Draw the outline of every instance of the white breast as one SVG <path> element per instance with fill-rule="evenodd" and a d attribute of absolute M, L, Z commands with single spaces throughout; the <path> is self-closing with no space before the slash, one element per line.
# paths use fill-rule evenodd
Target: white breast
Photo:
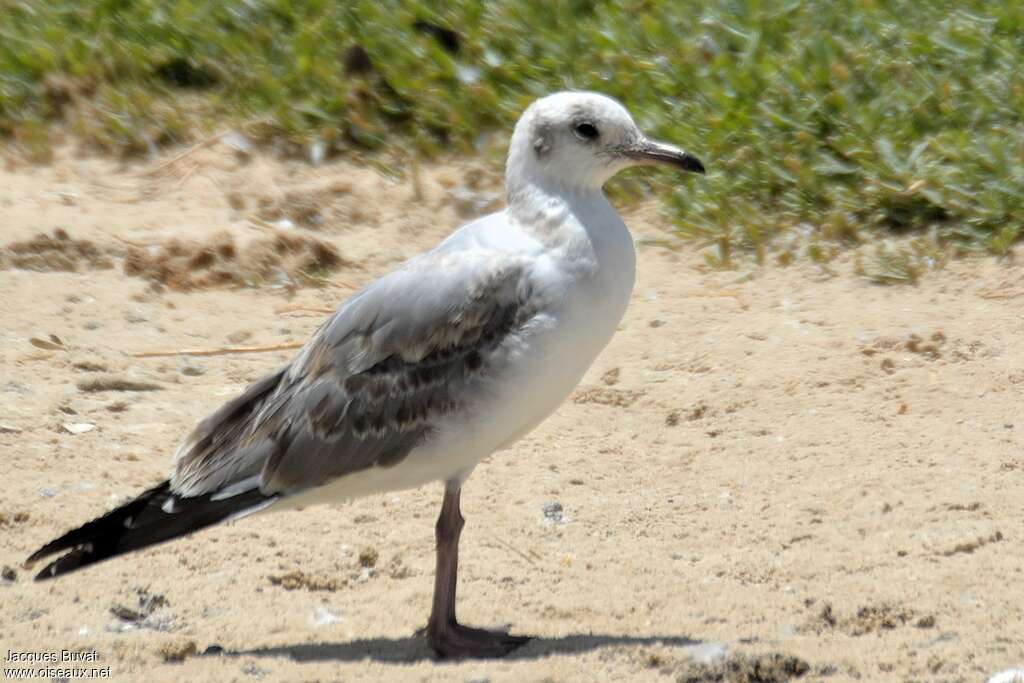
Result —
<path fill-rule="evenodd" d="M 509 340 L 509 361 L 470 425 L 460 420 L 446 439 L 453 451 L 460 451 L 469 467 L 492 452 L 509 447 L 541 423 L 568 397 L 599 354 L 611 339 L 628 305 L 635 278 L 635 254 L 630 233 L 602 196 L 592 211 L 577 211 L 558 229 L 565 233 L 554 238 L 535 261 L 534 288 L 542 292 L 545 300 L 541 310 L 518 335 Z"/>
<path fill-rule="evenodd" d="M 531 275 L 531 287 L 540 298 L 538 313 L 503 344 L 504 362 L 498 362 L 494 373 L 484 380 L 466 410 L 435 426 L 435 436 L 393 467 L 376 468 L 352 474 L 295 501 L 297 505 L 334 501 L 378 492 L 413 487 L 439 479 L 465 479 L 480 460 L 515 443 L 547 418 L 571 393 L 601 351 L 611 339 L 628 305 L 635 277 L 635 256 L 631 235 L 601 195 L 600 202 L 569 213 L 567 220 L 557 225 L 558 235 L 504 234 L 494 236 L 501 249 L 527 253 L 535 268 Z M 482 247 L 490 242 L 492 222 L 485 220 L 460 237 Z"/>

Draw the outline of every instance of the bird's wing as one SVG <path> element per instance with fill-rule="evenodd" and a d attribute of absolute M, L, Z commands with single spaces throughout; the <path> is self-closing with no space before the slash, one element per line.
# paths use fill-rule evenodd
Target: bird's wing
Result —
<path fill-rule="evenodd" d="M 463 409 L 469 387 L 496 370 L 502 359 L 501 347 L 536 313 L 523 260 L 485 248 L 449 250 L 439 249 L 413 260 L 359 292 L 326 321 L 289 365 L 261 380 L 198 425 L 177 452 L 170 489 L 180 496 L 236 495 L 257 487 L 264 495 L 294 493 L 370 467 L 394 466 L 427 437 L 439 420 Z"/>

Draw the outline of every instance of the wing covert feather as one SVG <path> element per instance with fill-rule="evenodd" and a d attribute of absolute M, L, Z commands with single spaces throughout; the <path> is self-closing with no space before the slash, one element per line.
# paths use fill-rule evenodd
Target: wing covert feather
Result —
<path fill-rule="evenodd" d="M 288 366 L 262 379 L 201 423 L 178 451 L 171 481 L 173 490 L 183 495 L 202 495 L 250 477 L 264 494 L 297 492 L 367 468 L 393 466 L 430 435 L 436 422 L 462 409 L 473 384 L 497 369 L 501 347 L 535 312 L 523 262 L 481 250 L 455 258 L 433 252 L 411 261 L 353 296 L 320 327 Z"/>

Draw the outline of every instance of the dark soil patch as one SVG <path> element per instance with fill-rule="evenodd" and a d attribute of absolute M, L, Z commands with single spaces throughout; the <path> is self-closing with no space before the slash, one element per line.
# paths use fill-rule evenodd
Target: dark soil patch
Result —
<path fill-rule="evenodd" d="M 676 679 L 680 683 L 783 683 L 800 678 L 811 671 L 810 664 L 794 656 L 775 653 L 758 655 L 733 655 L 712 664 L 688 663 Z"/>
<path fill-rule="evenodd" d="M 573 402 L 579 404 L 591 403 L 623 408 L 628 407 L 643 395 L 643 391 L 624 390 L 593 386 L 580 389 L 572 395 Z"/>
<path fill-rule="evenodd" d="M 173 240 L 156 249 L 133 248 L 128 252 L 124 264 L 124 272 L 128 275 L 143 277 L 178 291 L 184 291 L 222 286 L 254 286 L 268 281 L 281 280 L 298 285 L 320 284 L 326 274 L 346 264 L 333 246 L 312 237 L 279 233 L 272 238 L 256 240 L 240 250 L 231 235 L 222 232 L 211 237 L 209 241 L 202 243 Z"/>
<path fill-rule="evenodd" d="M 809 621 L 808 630 L 818 633 L 829 630 L 840 630 L 852 636 L 860 636 L 870 633 L 887 631 L 909 625 L 919 628 L 933 628 L 936 623 L 934 615 L 921 615 L 911 609 L 888 603 L 861 607 L 855 613 L 844 615 L 836 613 L 831 604 L 825 603 Z"/>
<path fill-rule="evenodd" d="M 257 217 L 266 221 L 274 221 L 287 218 L 297 225 L 311 229 L 318 229 L 331 225 L 338 226 L 355 222 L 360 222 L 365 219 L 362 202 L 350 196 L 353 190 L 352 185 L 343 181 L 335 181 L 321 187 L 290 191 L 277 198 L 266 196 L 257 199 Z"/>
<path fill-rule="evenodd" d="M 54 271 L 65 272 L 77 272 L 83 269 L 109 269 L 114 266 L 110 251 L 100 247 L 91 241 L 72 239 L 65 230 L 58 228 L 53 231 L 53 235 L 40 234 L 27 241 L 12 242 L 0 250 L 0 269 L 14 268 L 46 272 Z"/>
<path fill-rule="evenodd" d="M 316 577 L 301 571 L 296 570 L 280 575 L 268 577 L 272 585 L 279 586 L 287 590 L 329 591 L 333 592 L 345 587 L 348 582 L 344 579 Z"/>
<path fill-rule="evenodd" d="M 110 391 L 133 391 L 138 392 L 163 390 L 163 387 L 156 383 L 133 380 L 118 376 L 102 376 L 93 378 L 80 380 L 77 384 L 77 388 L 84 392 L 90 393 Z"/>

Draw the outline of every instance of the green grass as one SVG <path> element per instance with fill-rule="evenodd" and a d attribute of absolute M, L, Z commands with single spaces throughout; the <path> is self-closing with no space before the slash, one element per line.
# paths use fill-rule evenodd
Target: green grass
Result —
<path fill-rule="evenodd" d="M 892 268 L 879 281 L 894 281 L 915 271 L 881 240 L 904 234 L 916 236 L 915 253 L 932 249 L 1007 252 L 1024 231 L 1024 4 L 1015 2 L 757 1 L 716 0 L 453 2 L 230 0 L 0 1 L 0 135 L 12 138 L 36 158 L 46 159 L 56 120 L 90 146 L 118 154 L 138 154 L 156 146 L 185 142 L 228 121 L 265 120 L 253 132 L 301 150 L 316 139 L 333 151 L 370 150 L 431 155 L 450 149 L 471 153 L 491 130 L 503 135 L 525 105 L 539 95 L 567 87 L 602 90 L 623 100 L 647 132 L 695 151 L 710 169 L 706 179 L 681 181 L 674 173 L 631 175 L 618 189 L 649 185 L 667 199 L 680 235 L 716 244 L 727 262 L 745 252 L 786 262 L 800 256 L 827 262 L 838 244 L 876 243 Z M 431 32 L 413 27 L 418 20 L 455 30 L 460 42 L 455 55 Z"/>

